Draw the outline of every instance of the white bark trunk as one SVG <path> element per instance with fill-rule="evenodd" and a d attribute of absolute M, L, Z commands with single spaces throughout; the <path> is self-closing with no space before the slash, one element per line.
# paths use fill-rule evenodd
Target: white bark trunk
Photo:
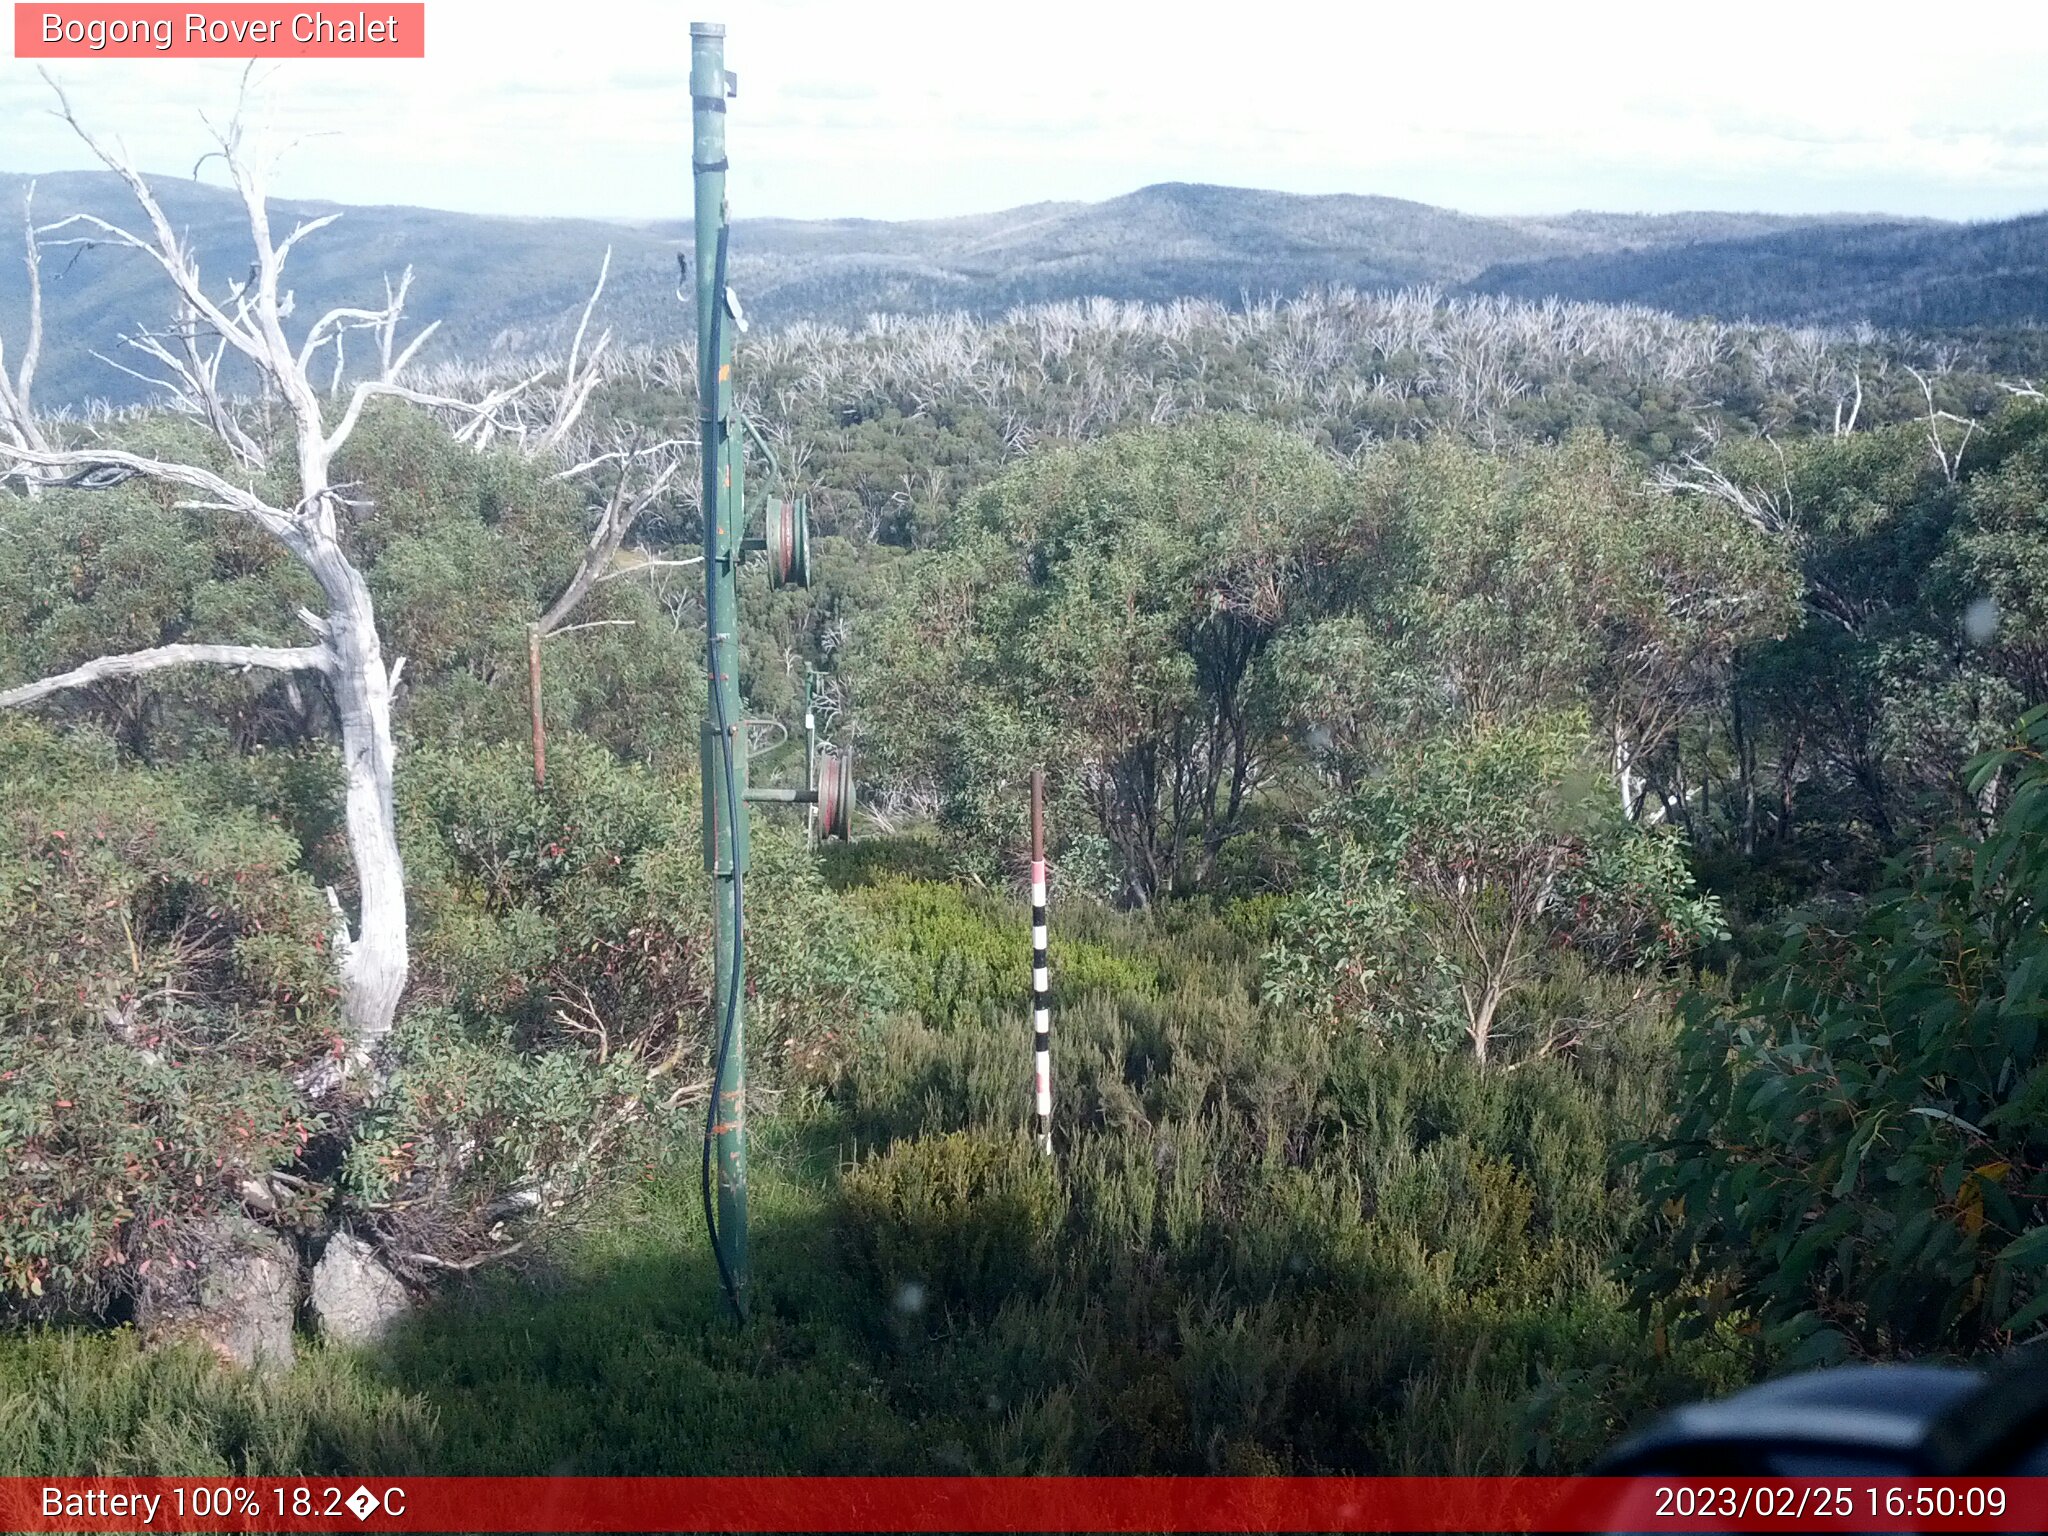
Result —
<path fill-rule="evenodd" d="M 1490 991 L 1468 1021 L 1468 1037 L 1472 1044 L 1475 1063 L 1483 1068 L 1487 1063 L 1492 1021 L 1500 998 Z"/>
<path fill-rule="evenodd" d="M 353 565 L 338 560 L 328 616 L 330 647 L 335 657 L 332 685 L 340 723 L 345 781 L 345 826 L 358 886 L 359 918 L 342 962 L 345 1012 L 354 1032 L 357 1056 L 363 1057 L 390 1032 L 409 969 L 406 898 L 394 802 L 395 752 L 391 729 L 391 688 L 367 587 Z"/>
<path fill-rule="evenodd" d="M 1634 749 L 1623 734 L 1617 729 L 1614 734 L 1613 764 L 1620 798 L 1621 811 L 1625 819 L 1632 821 L 1637 819 L 1642 793 L 1642 779 L 1633 771 Z"/>
<path fill-rule="evenodd" d="M 329 462 L 346 434 L 325 435 L 316 394 L 301 374 L 286 392 L 297 415 L 304 540 L 300 556 L 326 594 L 325 637 L 333 659 L 330 680 L 340 727 L 345 786 L 345 830 L 357 879 L 358 909 L 356 929 L 341 957 L 344 1011 L 354 1033 L 354 1058 L 361 1064 L 391 1031 L 409 970 L 406 894 L 397 833 L 394 792 L 396 755 L 391 726 L 392 676 L 384 661 L 372 597 L 361 572 L 342 548 Z"/>
<path fill-rule="evenodd" d="M 28 310 L 25 341 L 15 375 L 11 381 L 4 366 L 0 366 L 0 430 L 15 446 L 46 450 L 49 444 L 36 423 L 32 396 L 42 337 L 42 299 L 39 268 L 39 250 L 33 216 L 34 182 L 25 189 L 23 203 Z M 24 491 L 32 500 L 40 496 L 41 488 L 33 476 L 23 476 Z M 6 362 L 4 347 L 0 347 L 0 365 Z"/>

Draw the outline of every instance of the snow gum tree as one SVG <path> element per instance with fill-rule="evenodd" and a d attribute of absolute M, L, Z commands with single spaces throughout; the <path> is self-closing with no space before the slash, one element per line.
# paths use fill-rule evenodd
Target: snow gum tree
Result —
<path fill-rule="evenodd" d="M 96 491 L 140 476 L 190 494 L 178 507 L 231 512 L 283 546 L 317 584 L 323 602 L 298 611 L 310 642 L 294 646 L 183 641 L 104 657 L 0 692 L 0 708 L 22 708 L 75 689 L 170 668 L 209 666 L 309 674 L 324 683 L 338 727 L 343 767 L 346 839 L 356 887 L 353 921 L 330 889 L 345 1014 L 359 1061 L 391 1030 L 408 972 L 407 904 L 394 809 L 393 691 L 404 661 L 385 657 L 370 589 L 347 543 L 348 499 L 331 468 L 373 399 L 392 396 L 456 417 L 458 439 L 481 443 L 503 425 L 496 417 L 524 386 L 499 389 L 474 402 L 435 395 L 401 382 L 432 325 L 398 342 L 410 274 L 387 288 L 380 307 L 334 307 L 293 333 L 294 296 L 284 277 L 294 247 L 341 216 L 304 219 L 280 238 L 272 227 L 264 185 L 265 159 L 245 131 L 242 108 L 217 135 L 218 153 L 245 210 L 253 257 L 245 275 L 223 282 L 205 280 L 193 252 L 125 151 L 94 136 L 53 81 L 60 113 L 95 156 L 125 184 L 142 216 L 134 230 L 87 213 L 28 228 L 31 307 L 27 344 L 0 400 L 0 479 L 33 497 L 56 488 Z M 90 443 L 64 447 L 52 428 L 39 429 L 28 405 L 42 326 L 34 279 L 41 248 L 66 244 L 118 248 L 154 263 L 171 290 L 174 319 L 124 338 L 147 362 L 137 373 L 220 440 L 234 464 L 231 472 Z M 345 386 L 342 347 L 349 334 L 368 335 L 374 351 L 368 376 Z M 222 382 L 225 362 L 261 386 L 262 412 L 237 407 Z M 569 389 L 541 442 L 557 444 L 586 392 Z M 295 478 L 295 497 L 264 489 Z M 325 388 L 315 385 L 315 370 L 332 371 Z"/>

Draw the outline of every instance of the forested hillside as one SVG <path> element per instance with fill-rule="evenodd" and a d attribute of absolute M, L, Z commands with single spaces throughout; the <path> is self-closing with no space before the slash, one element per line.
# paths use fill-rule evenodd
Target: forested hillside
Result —
<path fill-rule="evenodd" d="M 749 717 L 790 721 L 815 668 L 825 736 L 854 753 L 867 812 L 853 846 L 813 853 L 795 823 L 758 810 L 747 879 L 756 1290 L 743 1325 L 722 1314 L 695 1183 L 708 1086 L 711 926 L 698 777 L 704 626 L 691 352 L 622 330 L 615 348 L 409 367 L 396 305 L 364 322 L 371 388 L 333 387 L 286 285 L 256 283 L 247 351 L 278 385 L 270 399 L 4 422 L 0 464 L 0 1472 L 1503 1472 L 1578 1468 L 1654 1409 L 1816 1360 L 1981 1357 L 2040 1334 L 2048 1311 L 2048 929 L 2048 404 L 1990 356 L 1911 335 L 1739 325 L 1634 307 L 1326 289 L 1290 302 L 1081 303 L 749 331 L 734 359 L 755 497 L 809 496 L 813 586 L 742 582 L 742 679 Z M 1048 772 L 1058 1107 L 1050 1159 L 1030 1141 L 1024 784 Z M 381 1014 L 360 956 L 395 905 L 405 985 Z M 754 729 L 755 782 L 801 776 L 801 746 Z M 343 1267 L 380 1316 L 329 1306 Z"/>
<path fill-rule="evenodd" d="M 1565 256 L 1496 266 L 1472 282 L 1473 289 L 1527 298 L 1553 297 L 1643 304 L 1677 313 L 1797 323 L 1841 324 L 1862 321 L 1885 327 L 1926 330 L 2042 324 L 2048 281 L 2048 214 L 1960 226 L 1900 222 L 1788 230 L 1735 239 L 1711 238 L 1649 250 Z"/>
<path fill-rule="evenodd" d="M 999 316 L 1014 305 L 1098 297 L 1156 302 L 1192 298 L 1240 304 L 1327 288 L 1408 289 L 1629 303 L 1730 320 L 1957 328 L 2035 324 L 2043 319 L 2040 220 L 1966 226 L 1862 216 L 1802 218 L 1735 213 L 1484 218 L 1386 197 L 1295 195 L 1169 183 L 1096 204 L 1045 204 L 962 218 L 906 222 L 739 218 L 732 267 L 753 318 L 773 327 L 806 321 L 858 326 L 870 313 Z M 293 295 L 306 314 L 379 292 L 384 275 L 416 268 L 410 313 L 441 325 L 436 358 L 520 357 L 563 347 L 609 247 L 612 273 L 596 319 L 643 344 L 666 344 L 689 334 L 689 307 L 676 301 L 676 253 L 687 244 L 687 225 L 631 225 L 277 200 L 280 222 L 344 214 L 335 234 L 296 253 Z M 52 250 L 45 289 L 51 320 L 43 395 L 50 406 L 143 400 L 150 387 L 113 364 L 154 373 L 117 340 L 148 316 L 154 271 L 143 256 L 103 244 Z M 231 272 L 243 255 L 239 207 L 231 191 L 178 174 L 152 183 L 207 271 Z M 108 173 L 62 173 L 37 182 L 38 219 L 121 215 L 127 191 Z M 20 267 L 0 263 L 0 325 L 19 330 L 24 292 Z M 0 209 L 15 209 L 30 178 L 0 174 Z"/>

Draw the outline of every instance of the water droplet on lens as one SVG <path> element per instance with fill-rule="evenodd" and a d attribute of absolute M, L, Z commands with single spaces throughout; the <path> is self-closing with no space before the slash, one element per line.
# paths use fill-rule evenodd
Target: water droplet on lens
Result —
<path fill-rule="evenodd" d="M 2001 616 L 1999 607 L 1995 599 L 1989 596 L 1978 597 L 1970 604 L 1963 617 L 1963 628 L 1966 636 L 1972 643 L 1981 645 L 1989 643 L 1996 633 Z"/>

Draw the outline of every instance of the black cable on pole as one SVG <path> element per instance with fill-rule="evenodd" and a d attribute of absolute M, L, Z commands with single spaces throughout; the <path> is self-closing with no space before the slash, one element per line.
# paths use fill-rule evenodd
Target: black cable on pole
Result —
<path fill-rule="evenodd" d="M 739 820 L 743 807 L 737 782 L 732 736 L 715 658 L 716 634 L 711 635 L 714 654 L 710 692 L 721 757 L 727 806 L 725 826 L 733 880 L 733 942 L 726 997 L 722 1007 L 704 1135 L 701 1190 L 706 1228 L 723 1288 L 741 1323 L 747 1319 L 745 1305 L 732 1274 L 716 1217 L 713 1168 L 717 1121 L 734 1028 L 742 992 L 743 910 Z M 711 395 L 704 412 L 700 452 L 723 452 L 718 426 L 720 383 L 717 372 L 722 349 L 729 227 L 720 225 L 712 296 L 714 309 L 709 333 L 709 361 L 700 359 L 700 374 L 711 379 Z M 715 506 L 706 506 L 705 515 L 717 529 Z"/>

